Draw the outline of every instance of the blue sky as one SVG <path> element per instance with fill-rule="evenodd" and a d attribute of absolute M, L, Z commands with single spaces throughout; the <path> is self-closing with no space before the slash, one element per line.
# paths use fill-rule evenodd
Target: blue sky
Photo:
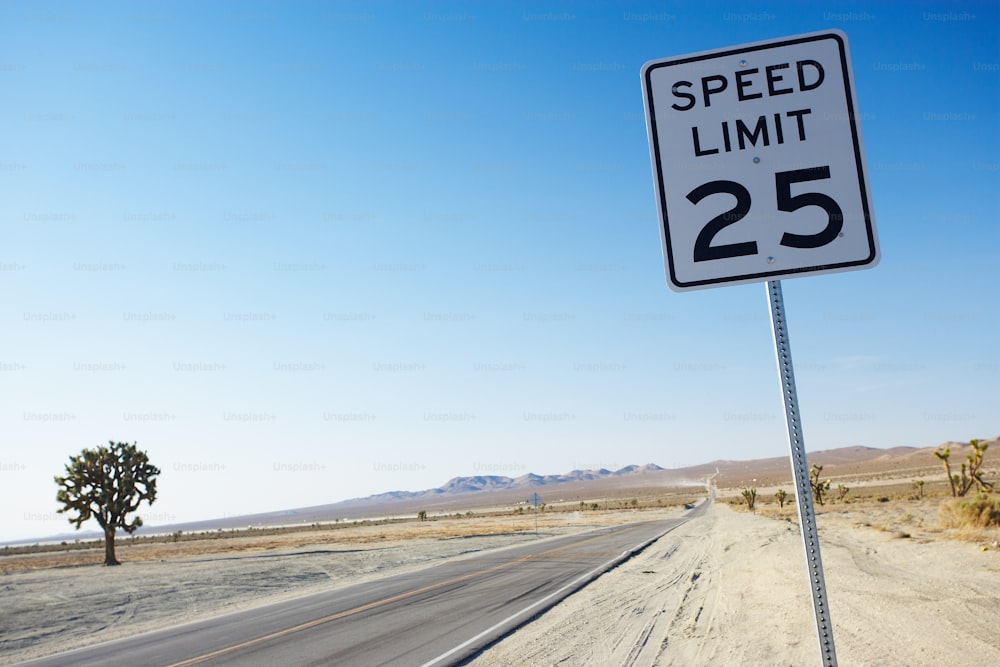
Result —
<path fill-rule="evenodd" d="M 428 489 L 456 475 L 546 473 L 651 462 L 667 466 L 788 454 L 764 283 L 676 294 L 665 284 L 639 75 L 648 60 L 831 28 L 848 34 L 882 259 L 875 270 L 783 280 L 807 450 L 847 446 L 924 446 L 997 434 L 998 175 L 1000 171 L 1000 17 L 995 3 L 762 5 L 751 12 L 716 3 L 693 8 L 669 3 L 178 3 L 98 4 L 9 2 L 0 11 L 0 375 L 0 540 L 54 534 L 70 527 L 56 511 L 54 477 L 73 453 L 114 440 L 137 442 L 162 470 L 157 504 L 140 513 L 150 525 L 326 503 L 393 489 Z"/>

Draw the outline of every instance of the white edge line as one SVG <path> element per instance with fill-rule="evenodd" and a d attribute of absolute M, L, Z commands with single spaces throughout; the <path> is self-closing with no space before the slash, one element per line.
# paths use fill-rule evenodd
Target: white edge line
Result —
<path fill-rule="evenodd" d="M 455 647 L 420 666 L 421 667 L 430 667 L 440 662 L 462 650 L 524 614 L 590 577 L 601 572 L 620 560 L 652 543 L 680 525 L 680 523 L 660 534 L 639 544 L 586 573 L 543 598 L 518 611 Z"/>

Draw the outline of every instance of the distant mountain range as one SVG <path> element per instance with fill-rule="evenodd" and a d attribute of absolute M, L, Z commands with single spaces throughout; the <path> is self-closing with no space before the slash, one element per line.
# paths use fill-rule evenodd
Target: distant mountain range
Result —
<path fill-rule="evenodd" d="M 566 474 L 544 475 L 529 473 L 516 477 L 489 475 L 454 477 L 439 487 L 417 491 L 393 491 L 323 505 L 186 523 L 141 527 L 138 534 L 173 532 L 181 529 L 186 532 L 313 523 L 412 515 L 421 510 L 431 513 L 445 513 L 482 508 L 509 506 L 524 502 L 536 492 L 545 503 L 588 501 L 610 498 L 633 497 L 689 490 L 693 497 L 703 493 L 709 477 L 718 488 L 760 487 L 786 485 L 791 490 L 790 458 L 786 455 L 752 460 L 718 460 L 695 466 L 667 469 L 654 464 L 630 465 L 617 470 L 574 470 Z M 831 479 L 878 474 L 886 478 L 908 476 L 913 478 L 943 475 L 939 461 L 932 454 L 937 448 L 894 447 L 886 449 L 857 446 L 808 453 L 809 462 L 824 466 L 824 477 Z M 952 448 L 952 461 L 962 462 L 966 443 L 949 442 L 943 444 Z M 87 531 L 54 536 L 50 539 L 94 539 L 99 533 Z M 997 439 L 990 439 L 991 452 L 1000 446 Z M 989 470 L 997 470 L 991 453 Z"/>
<path fill-rule="evenodd" d="M 434 499 L 444 496 L 451 496 L 470 493 L 526 489 L 576 482 L 615 478 L 661 471 L 666 469 L 652 463 L 641 466 L 630 465 L 615 471 L 605 469 L 593 470 L 574 470 L 566 474 L 554 475 L 541 475 L 530 473 L 513 478 L 505 476 L 483 475 L 464 477 L 454 477 L 440 487 L 418 491 L 394 491 L 343 501 L 340 505 L 347 506 L 359 504 L 369 505 L 378 503 L 429 498 Z"/>
<path fill-rule="evenodd" d="M 516 477 L 481 475 L 454 477 L 439 487 L 415 491 L 397 490 L 323 505 L 174 526 L 150 527 L 157 532 L 179 529 L 187 531 L 226 529 L 253 526 L 282 525 L 413 515 L 421 510 L 431 514 L 510 506 L 525 502 L 536 492 L 544 503 L 594 501 L 606 498 L 634 497 L 689 490 L 693 498 L 704 493 L 709 477 L 720 488 L 750 486 L 786 485 L 792 490 L 789 456 L 785 456 L 751 460 L 718 460 L 695 466 L 667 469 L 655 464 L 630 465 L 617 470 L 574 470 L 566 474 L 546 475 L 529 473 Z M 934 448 L 896 447 L 885 449 L 860 446 L 853 446 L 808 453 L 809 462 L 824 465 L 824 474 L 828 479 L 873 474 L 931 476 L 940 472 L 940 463 L 933 456 Z M 944 443 L 952 447 L 953 459 L 961 460 L 962 443 Z"/>
<path fill-rule="evenodd" d="M 703 494 L 709 477 L 720 489 L 729 487 L 786 485 L 792 490 L 789 455 L 751 460 L 718 460 L 695 466 L 667 469 L 655 464 L 630 465 L 617 470 L 578 470 L 556 475 L 525 474 L 517 477 L 486 475 L 454 477 L 439 487 L 416 491 L 397 490 L 324 505 L 175 526 L 153 528 L 159 532 L 169 529 L 196 530 L 307 523 L 412 515 L 421 510 L 431 513 L 445 513 L 483 508 L 509 506 L 524 502 L 536 492 L 545 503 L 591 501 L 607 498 L 632 497 L 690 490 L 692 497 Z M 884 449 L 860 445 L 808 453 L 809 462 L 824 465 L 824 476 L 831 479 L 878 474 L 889 476 L 931 476 L 940 473 L 940 462 L 932 455 L 936 448 L 895 447 Z M 964 456 L 962 443 L 943 443 L 952 447 L 952 459 L 960 461 Z"/>

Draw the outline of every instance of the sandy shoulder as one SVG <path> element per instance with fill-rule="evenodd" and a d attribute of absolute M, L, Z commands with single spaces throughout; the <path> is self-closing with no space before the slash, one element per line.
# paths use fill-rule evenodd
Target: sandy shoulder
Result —
<path fill-rule="evenodd" d="M 819 655 L 798 527 L 789 521 L 757 516 L 716 503 L 705 518 L 689 522 L 485 652 L 470 664 L 480 667 L 517 664 L 569 666 L 607 664 L 640 665 L 818 665 Z M 976 666 L 1000 664 L 1000 552 L 982 551 L 972 543 L 896 537 L 890 532 L 863 525 L 856 514 L 831 512 L 818 517 L 820 538 L 839 663 L 872 667 L 926 665 Z"/>

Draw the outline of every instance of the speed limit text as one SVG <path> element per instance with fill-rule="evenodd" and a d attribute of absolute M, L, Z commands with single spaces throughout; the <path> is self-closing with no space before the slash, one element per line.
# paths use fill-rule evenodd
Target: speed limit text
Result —
<path fill-rule="evenodd" d="M 708 107 L 721 102 L 738 104 L 758 99 L 814 90 L 823 85 L 825 74 L 822 64 L 814 60 L 806 59 L 791 63 L 787 62 L 738 70 L 730 75 L 714 74 L 702 77 L 697 83 L 686 80 L 676 81 L 670 89 L 676 101 L 670 107 L 681 112 Z M 764 114 L 748 119 L 740 117 L 723 120 L 717 128 L 691 126 L 693 154 L 698 157 L 754 147 L 765 147 L 790 141 L 804 142 L 807 138 L 806 117 L 813 112 L 811 108 L 801 108 L 778 113 Z"/>

